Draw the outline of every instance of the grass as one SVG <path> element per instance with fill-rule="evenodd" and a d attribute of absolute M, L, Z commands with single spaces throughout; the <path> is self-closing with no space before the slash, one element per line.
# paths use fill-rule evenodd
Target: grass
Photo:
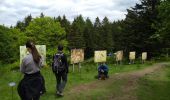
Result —
<path fill-rule="evenodd" d="M 170 100 L 170 94 L 169 96 L 170 92 L 170 66 L 166 66 L 165 68 L 159 71 L 146 76 L 140 79 L 138 83 L 139 83 L 138 89 L 137 90 L 138 100 Z"/>
<path fill-rule="evenodd" d="M 1 65 L 0 68 L 0 98 L 3 98 L 3 100 L 12 100 L 12 97 L 13 99 L 14 100 L 20 100 L 20 99 L 17 92 L 17 86 L 20 80 L 22 79 L 23 75 L 19 72 L 18 67 L 18 63 L 14 63 L 14 64 L 5 65 Z M 97 69 L 96 71 L 97 65 L 97 64 L 92 63 L 86 64 L 88 63 L 83 63 L 82 65 L 81 72 L 78 72 L 78 67 L 76 64 L 75 68 L 75 72 L 72 72 L 72 66 L 70 66 L 70 71 L 68 75 L 68 82 L 65 89 L 65 93 L 71 89 L 72 88 L 78 85 L 91 82 L 97 80 L 94 78 L 96 74 L 97 76 Z M 45 84 L 47 89 L 47 93 L 41 97 L 41 100 L 49 100 L 62 99 L 67 100 L 69 99 L 69 95 L 68 98 L 56 98 L 55 95 L 55 91 L 56 82 L 55 77 L 50 67 L 46 67 L 41 70 L 41 72 L 43 75 L 45 79 Z M 136 70 L 139 70 L 151 65 L 153 64 L 151 63 L 145 63 L 147 64 L 143 64 L 125 65 L 119 65 L 109 64 L 109 74 L 111 74 L 125 72 Z M 116 90 L 120 86 L 123 81 L 119 81 L 121 82 L 114 83 L 117 85 L 109 86 L 102 88 L 96 89 L 89 93 L 91 94 L 92 99 L 99 99 L 98 96 L 99 95 L 104 93 L 107 94 L 99 98 L 105 98 L 105 96 L 110 95 L 110 93 L 112 89 Z M 11 82 L 16 82 L 16 86 L 13 88 L 13 98 L 12 96 L 12 88 L 7 85 Z M 87 98 L 81 95 L 77 95 L 77 99 L 85 99 Z M 114 94 L 120 95 L 118 91 Z M 75 95 L 70 94 L 70 98 L 71 97 Z M 80 94 L 84 94 L 83 92 Z"/>
<path fill-rule="evenodd" d="M 115 82 L 111 82 L 113 83 L 108 85 L 104 85 L 106 84 L 102 82 L 102 83 L 101 87 L 99 87 L 95 89 L 91 89 L 87 91 L 86 92 L 82 91 L 78 93 L 74 93 L 74 95 L 66 96 L 66 98 L 60 98 L 63 100 L 87 100 L 88 97 L 88 100 L 107 100 L 105 99 L 111 97 L 109 96 L 113 94 L 116 95 L 121 95 L 121 90 L 120 92 L 121 85 L 125 82 L 123 81 L 113 81 Z M 113 84 L 114 84 L 115 85 L 111 85 Z"/>

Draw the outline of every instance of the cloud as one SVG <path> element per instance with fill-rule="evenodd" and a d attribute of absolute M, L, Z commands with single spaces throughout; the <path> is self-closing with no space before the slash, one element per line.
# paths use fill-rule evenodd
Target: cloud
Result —
<path fill-rule="evenodd" d="M 0 20 L 0 24 L 5 24 L 6 26 L 15 25 L 18 20 L 22 21 L 26 16 L 30 14 L 34 17 L 39 16 L 42 11 L 46 16 L 48 16 L 55 17 L 65 15 L 71 21 L 77 16 L 80 14 L 82 14 L 82 16 L 86 18 L 89 17 L 93 22 L 97 16 L 102 20 L 105 16 L 109 18 L 111 21 L 123 19 L 125 18 L 126 10 L 127 9 L 134 6 L 136 4 L 134 3 L 139 3 L 139 0 L 1 0 L 0 3 L 0 16 L 1 16 Z"/>

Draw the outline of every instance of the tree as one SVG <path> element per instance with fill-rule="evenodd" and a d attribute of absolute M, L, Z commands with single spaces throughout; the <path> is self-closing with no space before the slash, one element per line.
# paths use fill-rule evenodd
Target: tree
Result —
<path fill-rule="evenodd" d="M 138 51 L 139 53 L 143 51 L 146 51 L 150 53 L 149 57 L 152 56 L 154 56 L 153 52 L 155 52 L 159 49 L 157 45 L 157 41 L 152 38 L 153 35 L 155 34 L 156 30 L 152 27 L 153 23 L 157 20 L 157 16 L 158 12 L 157 11 L 157 7 L 159 4 L 159 0 L 141 0 L 141 4 L 136 4 L 134 8 L 133 6 L 132 8 L 127 10 L 128 12 L 128 14 L 126 16 L 124 28 L 124 32 L 123 37 L 127 37 L 123 39 L 124 43 L 123 42 L 124 49 L 127 53 L 128 52 L 132 50 Z"/>
<path fill-rule="evenodd" d="M 70 23 L 67 19 L 65 15 L 64 15 L 62 19 L 61 18 L 61 22 L 60 22 L 62 27 L 64 27 L 67 34 L 70 32 L 70 27 L 71 29 Z"/>
<path fill-rule="evenodd" d="M 24 23 L 20 21 L 17 21 L 16 26 L 15 28 L 20 29 L 22 31 L 26 30 L 25 29 Z"/>
<path fill-rule="evenodd" d="M 111 23 L 112 36 L 113 42 L 113 48 L 114 46 L 113 51 L 123 50 L 124 47 L 123 46 L 124 41 L 123 41 L 125 37 L 122 36 L 124 36 L 123 33 L 124 35 L 123 30 L 124 25 L 123 27 L 124 23 L 124 20 L 119 20 L 121 21 L 117 20 L 119 21 L 115 21 Z"/>
<path fill-rule="evenodd" d="M 64 27 L 67 35 L 66 36 L 67 42 L 69 40 L 68 37 L 69 32 L 70 34 L 71 27 L 70 23 L 67 19 L 65 15 L 64 15 L 62 19 L 61 20 L 59 16 L 58 19 L 59 21 L 60 19 L 60 23 L 62 27 Z"/>
<path fill-rule="evenodd" d="M 96 37 L 94 39 L 94 48 L 95 50 L 99 50 L 106 49 L 104 47 L 104 43 L 103 36 L 101 34 L 101 26 L 102 28 L 100 20 L 97 16 L 97 18 L 95 20 L 93 28 L 94 28 L 94 36 L 92 37 Z"/>
<path fill-rule="evenodd" d="M 40 17 L 42 18 L 37 18 L 33 19 L 29 25 L 26 29 L 26 32 L 25 32 L 27 36 L 28 37 L 32 40 L 36 41 L 36 44 L 42 44 L 40 45 L 45 44 L 47 47 L 47 58 L 48 56 L 50 60 L 51 58 L 51 56 L 56 52 L 56 48 L 58 44 L 62 44 L 66 47 L 68 43 L 66 39 L 66 33 L 64 29 L 65 28 L 62 28 L 59 22 L 53 21 L 55 20 L 49 17 Z"/>
<path fill-rule="evenodd" d="M 170 29 L 169 30 L 170 24 L 170 15 L 169 17 L 170 11 L 170 2 L 169 0 L 166 0 L 162 1 L 158 9 L 159 10 L 159 14 L 158 17 L 160 20 L 159 19 L 155 25 L 155 27 L 157 31 L 155 37 L 156 38 L 160 41 L 164 49 L 165 48 L 170 48 L 170 39 L 169 41 L 170 37 L 170 33 L 169 35 Z"/>
<path fill-rule="evenodd" d="M 28 25 L 29 27 L 29 23 L 32 21 L 32 17 L 31 14 L 29 15 L 26 17 L 25 16 L 24 23 L 25 29 Z"/>
<path fill-rule="evenodd" d="M 90 19 L 88 17 L 85 22 L 84 37 L 86 47 L 85 45 L 86 49 L 85 47 L 85 58 L 89 58 L 93 56 L 94 54 L 94 44 L 93 39 L 95 39 L 93 31 L 93 25 Z"/>
<path fill-rule="evenodd" d="M 54 16 L 54 20 L 61 23 L 62 18 L 60 17 L 62 16 L 58 16 L 56 19 Z"/>
<path fill-rule="evenodd" d="M 0 49 L 1 47 L 0 52 L 0 62 L 3 63 L 14 63 L 12 62 L 17 61 L 18 58 L 19 60 L 19 46 L 24 44 L 25 42 L 26 36 L 17 29 L 10 29 L 4 26 L 1 26 L 0 24 Z"/>
<path fill-rule="evenodd" d="M 18 21 L 15 28 L 20 29 L 23 33 L 26 29 L 26 28 L 32 20 L 32 18 L 31 14 L 26 17 L 25 18 L 22 22 L 20 21 Z"/>
<path fill-rule="evenodd" d="M 83 19 L 82 15 L 80 15 L 76 18 L 75 18 L 71 26 L 71 30 L 69 34 L 68 33 L 69 46 L 71 49 L 74 48 L 85 48 L 85 43 L 83 35 L 85 35 L 83 33 L 84 31 L 85 23 Z"/>
<path fill-rule="evenodd" d="M 105 17 L 102 22 L 102 33 L 101 34 L 103 38 L 104 42 L 103 45 L 104 43 L 104 48 L 109 52 L 111 52 L 113 48 L 113 39 L 112 34 L 111 25 L 108 18 L 106 17 Z"/>
<path fill-rule="evenodd" d="M 41 12 L 40 17 L 40 18 L 44 18 L 46 16 L 42 13 L 44 12 Z"/>

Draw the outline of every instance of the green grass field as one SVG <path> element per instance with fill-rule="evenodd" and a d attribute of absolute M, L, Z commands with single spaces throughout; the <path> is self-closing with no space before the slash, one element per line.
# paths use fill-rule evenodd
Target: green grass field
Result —
<path fill-rule="evenodd" d="M 139 83 L 138 90 L 137 89 L 138 100 L 170 100 L 170 66 L 166 66 L 166 67 L 155 73 L 150 74 L 145 76 L 146 77 L 141 78 L 138 83 Z"/>
<path fill-rule="evenodd" d="M 46 67 L 41 70 L 41 72 L 45 79 L 45 83 L 47 91 L 47 93 L 42 96 L 40 100 L 54 100 L 58 99 L 67 100 L 81 100 L 87 100 L 87 98 L 90 98 L 90 100 L 102 100 L 109 97 L 110 96 L 121 96 L 121 85 L 125 83 L 128 80 L 121 80 L 108 83 L 111 85 L 109 85 L 98 87 L 87 92 L 81 91 L 78 93 L 74 92 L 76 93 L 69 92 L 71 89 L 82 84 L 90 83 L 95 81 L 98 80 L 94 78 L 97 73 L 96 67 L 97 69 L 97 64 L 90 63 L 90 64 L 85 63 L 83 64 L 82 65 L 81 72 L 78 72 L 78 66 L 75 66 L 75 70 L 76 71 L 72 72 L 72 67 L 70 64 L 70 70 L 68 76 L 68 81 L 66 87 L 64 91 L 65 96 L 61 98 L 56 97 L 55 94 L 56 89 L 55 91 L 56 82 L 55 77 L 50 67 Z M 17 66 L 17 62 L 16 64 L 6 65 L 2 65 L 0 68 L 0 98 L 3 98 L 3 100 L 14 100 L 20 100 L 20 99 L 17 93 L 17 86 L 19 82 L 22 78 L 23 76 L 15 66 Z M 168 87 L 168 82 L 170 79 L 170 74 L 166 75 L 160 76 L 162 80 L 158 82 L 152 78 L 149 81 L 148 77 L 142 78 L 139 83 L 139 90 L 137 90 L 138 94 L 139 100 L 168 100 L 170 99 L 154 99 L 151 95 L 150 98 L 152 99 L 147 99 L 149 94 L 145 93 L 146 88 L 150 90 L 147 91 L 154 92 L 155 90 L 150 89 L 150 87 L 154 87 L 154 88 L 159 90 L 160 88 L 164 86 L 165 90 L 167 87 L 167 90 L 170 89 L 170 84 Z M 148 62 L 145 64 L 123 65 L 119 65 L 109 64 L 109 75 L 117 73 L 129 72 L 131 71 L 140 70 L 147 67 L 152 65 L 152 63 Z M 12 94 L 12 88 L 7 85 L 11 82 L 16 82 L 16 86 L 13 89 L 13 97 Z M 161 92 L 157 92 L 157 95 L 162 95 L 169 96 L 165 94 L 162 88 Z M 164 71 L 170 73 L 170 71 L 168 68 Z M 104 85 L 106 81 L 102 81 L 100 84 Z M 145 86 L 145 84 L 149 84 L 149 87 Z M 155 93 L 151 94 L 154 96 Z M 167 91 L 167 93 L 170 93 L 170 92 Z M 146 97 L 146 98 L 143 97 L 147 96 Z"/>

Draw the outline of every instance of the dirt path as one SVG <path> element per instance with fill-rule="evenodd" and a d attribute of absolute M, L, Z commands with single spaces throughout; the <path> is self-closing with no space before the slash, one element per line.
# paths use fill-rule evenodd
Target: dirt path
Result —
<path fill-rule="evenodd" d="M 78 94 L 82 92 L 82 91 L 85 92 L 89 92 L 94 89 L 100 88 L 102 84 L 103 85 L 105 86 L 109 85 L 113 85 L 114 83 L 115 82 L 119 80 L 124 80 L 128 81 L 121 86 L 121 90 L 123 94 L 122 96 L 115 96 L 114 93 L 108 96 L 107 99 L 108 100 L 137 100 L 137 98 L 133 92 L 132 91 L 136 89 L 137 85 L 137 80 L 142 77 L 144 76 L 152 73 L 158 71 L 168 63 L 158 63 L 144 69 L 137 71 L 121 73 L 120 74 L 118 73 L 111 75 L 109 79 L 104 81 L 100 80 L 97 80 L 90 83 L 84 84 L 82 84 L 71 89 L 67 94 L 69 95 L 74 94 Z"/>

